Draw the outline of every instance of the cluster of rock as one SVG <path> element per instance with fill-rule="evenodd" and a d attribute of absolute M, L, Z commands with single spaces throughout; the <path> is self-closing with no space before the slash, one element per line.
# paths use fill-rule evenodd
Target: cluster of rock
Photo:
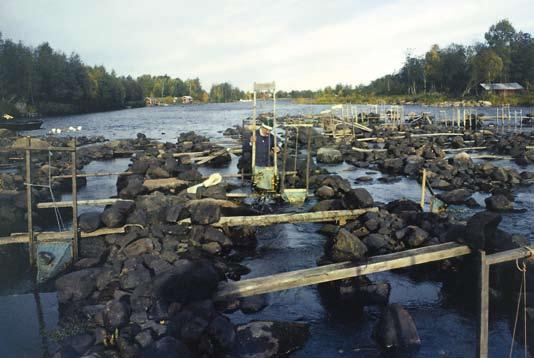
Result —
<path fill-rule="evenodd" d="M 188 193 L 183 186 L 150 191 L 142 184 L 148 178 L 179 178 L 191 185 L 203 180 L 196 166 L 181 155 L 174 159 L 173 153 L 203 151 L 211 147 L 205 138 L 190 133 L 180 136 L 177 143 L 153 144 L 135 157 L 130 169 L 134 174 L 120 177 L 117 184 L 121 196 L 133 202 L 118 202 L 108 207 L 102 213 L 82 214 L 79 223 L 86 230 L 96 230 L 99 226 L 115 227 L 127 224 L 135 225 L 124 234 L 115 234 L 80 241 L 80 259 L 73 266 L 74 270 L 55 280 L 60 307 L 60 326 L 72 322 L 81 322 L 84 328 L 83 332 L 65 339 L 55 357 L 83 356 L 90 357 L 161 357 L 232 356 L 278 356 L 287 354 L 302 346 L 309 336 L 307 324 L 275 321 L 256 321 L 236 326 L 223 314 L 240 309 L 245 313 L 255 312 L 266 306 L 265 297 L 216 301 L 214 297 L 220 281 L 237 280 L 251 270 L 238 263 L 245 253 L 255 248 L 255 231 L 248 227 L 218 229 L 210 225 L 220 220 L 221 214 L 232 215 L 255 212 L 248 207 L 224 201 L 227 185 L 223 183 L 208 188 L 200 187 L 196 193 Z M 177 224 L 182 219 L 190 219 L 191 226 Z"/>

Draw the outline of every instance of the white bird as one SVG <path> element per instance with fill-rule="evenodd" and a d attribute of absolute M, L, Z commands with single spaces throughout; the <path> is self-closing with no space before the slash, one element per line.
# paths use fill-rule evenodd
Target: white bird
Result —
<path fill-rule="evenodd" d="M 77 130 L 80 131 L 82 130 L 82 126 L 77 126 Z"/>
<path fill-rule="evenodd" d="M 75 128 L 71 126 L 67 129 L 70 131 L 76 131 L 76 128 Z"/>
<path fill-rule="evenodd" d="M 56 131 L 57 134 L 59 134 L 63 131 L 59 128 L 57 128 Z"/>

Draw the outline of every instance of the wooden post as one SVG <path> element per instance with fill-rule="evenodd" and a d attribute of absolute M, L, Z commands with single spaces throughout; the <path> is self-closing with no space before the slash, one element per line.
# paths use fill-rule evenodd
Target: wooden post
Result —
<path fill-rule="evenodd" d="M 287 163 L 288 147 L 288 130 L 287 125 L 284 130 L 285 130 L 285 134 L 283 147 L 282 162 L 282 175 L 280 183 L 280 187 L 282 193 L 283 192 L 285 188 L 286 168 Z"/>
<path fill-rule="evenodd" d="M 253 116 L 252 121 L 253 119 L 252 128 L 252 136 L 255 137 L 256 135 L 256 91 L 254 87 L 253 98 Z M 252 144 L 251 153 L 251 167 L 252 175 L 256 174 L 255 173 L 256 155 L 256 142 L 255 140 L 251 140 Z"/>
<path fill-rule="evenodd" d="M 312 136 L 312 128 L 308 126 L 307 131 L 307 154 L 306 173 L 306 177 L 305 181 L 306 189 L 306 193 L 308 196 L 309 184 L 310 170 L 311 162 Z"/>
<path fill-rule="evenodd" d="M 426 187 L 426 169 L 423 169 L 422 178 L 422 183 L 421 196 L 420 205 L 422 210 L 424 210 L 425 201 Z"/>
<path fill-rule="evenodd" d="M 75 150 L 71 152 L 72 170 L 72 217 L 73 215 L 72 224 L 72 229 L 73 233 L 71 249 L 72 251 L 72 257 L 73 261 L 77 259 L 78 255 L 78 235 L 77 200 L 77 170 L 76 161 L 77 157 L 76 152 L 76 138 L 74 138 L 71 145 Z"/>
<path fill-rule="evenodd" d="M 34 237 L 33 232 L 33 219 L 32 202 L 31 169 L 31 137 L 27 135 L 26 140 L 25 165 L 25 170 L 26 194 L 27 216 L 27 227 L 29 242 L 28 240 L 29 248 L 29 256 L 30 264 L 33 268 L 36 263 L 36 246 Z"/>
<path fill-rule="evenodd" d="M 488 265 L 485 251 L 481 250 L 478 257 L 479 271 L 479 297 L 478 302 L 479 312 L 477 330 L 477 357 L 482 358 L 487 358 L 488 354 L 488 315 L 489 293 L 489 265 Z"/>

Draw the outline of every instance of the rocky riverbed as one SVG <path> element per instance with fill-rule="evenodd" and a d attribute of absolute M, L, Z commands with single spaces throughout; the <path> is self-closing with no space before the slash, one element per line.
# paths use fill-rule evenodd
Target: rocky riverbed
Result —
<path fill-rule="evenodd" d="M 220 282 L 239 279 L 251 270 L 239 262 L 256 250 L 256 231 L 250 227 L 215 228 L 211 226 L 222 216 L 259 214 L 257 207 L 226 200 L 226 193 L 235 188 L 227 181 L 189 194 L 186 189 L 204 179 L 193 157 L 182 153 L 201 152 L 206 155 L 220 152 L 221 147 L 194 133 L 181 134 L 175 143 L 153 141 L 140 134 L 135 139 L 103 143 L 99 138 L 87 138 L 79 154 L 79 169 L 92 160 L 134 155 L 127 175 L 118 176 L 117 197 L 130 201 L 119 201 L 102 211 L 86 212 L 79 217 L 80 228 L 86 232 L 129 225 L 126 233 L 81 240 L 80 258 L 67 273 L 55 281 L 60 307 L 60 326 L 66 333 L 56 357 L 81 356 L 276 356 L 288 354 L 303 346 L 311 334 L 306 323 L 262 320 L 236 325 L 227 315 L 238 310 L 248 315 L 263 309 L 270 304 L 262 296 L 221 302 L 212 300 Z M 505 136 L 488 133 L 460 136 L 448 141 L 446 137 L 415 137 L 411 135 L 433 133 L 432 127 L 406 131 L 404 138 L 387 139 L 398 134 L 377 130 L 367 136 L 377 138 L 373 145 L 362 142 L 336 142 L 320 137 L 312 144 L 318 165 L 312 169 L 311 186 L 318 200 L 312 211 L 377 207 L 379 212 L 367 214 L 342 226 L 325 224 L 320 231 L 328 236 L 323 257 L 317 257 L 318 265 L 346 261 L 365 262 L 367 257 L 452 241 L 457 241 L 489 253 L 529 244 L 526 238 L 499 230 L 500 215 L 494 211 L 514 211 L 514 189 L 532 184 L 533 174 L 526 169 L 521 171 L 476 162 L 467 154 L 447 157 L 443 149 L 483 146 L 491 153 L 513 156 L 519 166 L 531 163 L 532 136 L 527 134 Z M 421 344 L 416 321 L 410 317 L 408 309 L 396 304 L 389 305 L 390 284 L 361 277 L 319 286 L 327 306 L 343 304 L 358 316 L 366 305 L 382 307 L 373 336 L 379 349 L 414 349 Z M 340 160 L 360 168 L 382 171 L 384 181 L 393 181 L 404 176 L 419 178 L 422 169 L 426 168 L 431 185 L 442 192 L 439 198 L 452 205 L 475 205 L 470 199 L 474 192 L 488 192 L 493 195 L 486 202 L 487 209 L 465 221 L 456 219 L 453 215 L 423 213 L 417 204 L 406 199 L 383 203 L 375 201 L 368 191 L 323 168 Z M 473 287 L 471 259 L 454 259 L 407 271 L 423 278 L 442 281 L 452 290 Z M 19 173 L 3 174 L 4 192 L 22 201 L 15 216 L 5 207 L 1 214 L 24 229 L 23 180 Z M 35 182 L 47 183 L 50 171 L 57 175 L 70 173 L 67 158 L 55 158 L 58 163 L 52 168 L 46 156 L 35 156 Z M 509 265 L 503 267 L 494 283 L 493 297 L 508 303 L 518 277 Z M 232 158 L 227 152 L 206 164 L 215 167 L 227 166 Z M 43 137 L 49 145 L 64 146 L 69 141 Z M 36 189 L 38 201 L 49 201 L 45 190 Z M 303 183 L 303 167 L 300 163 L 295 183 Z M 58 191 L 69 191 L 68 180 L 61 186 L 53 187 Z M 36 221 L 45 223 L 51 218 L 37 213 Z M 178 220 L 191 219 L 191 226 L 178 225 Z M 5 145 L 13 145 L 17 138 L 5 138 Z M 371 151 L 356 151 L 353 147 Z"/>

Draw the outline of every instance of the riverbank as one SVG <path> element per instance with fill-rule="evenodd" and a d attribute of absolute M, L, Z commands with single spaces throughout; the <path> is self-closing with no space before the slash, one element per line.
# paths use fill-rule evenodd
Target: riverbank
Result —
<path fill-rule="evenodd" d="M 477 97 L 452 97 L 444 94 L 434 93 L 415 95 L 386 95 L 364 94 L 346 97 L 340 96 L 321 96 L 313 98 L 298 98 L 294 99 L 296 103 L 303 104 L 331 104 L 348 103 L 357 104 L 361 103 L 376 104 L 381 104 L 386 103 L 400 105 L 411 105 L 415 104 L 431 106 L 446 107 L 483 107 L 509 105 L 514 106 L 534 106 L 534 92 L 527 92 L 519 95 L 511 95 L 504 97 L 496 95 L 488 95 Z"/>

